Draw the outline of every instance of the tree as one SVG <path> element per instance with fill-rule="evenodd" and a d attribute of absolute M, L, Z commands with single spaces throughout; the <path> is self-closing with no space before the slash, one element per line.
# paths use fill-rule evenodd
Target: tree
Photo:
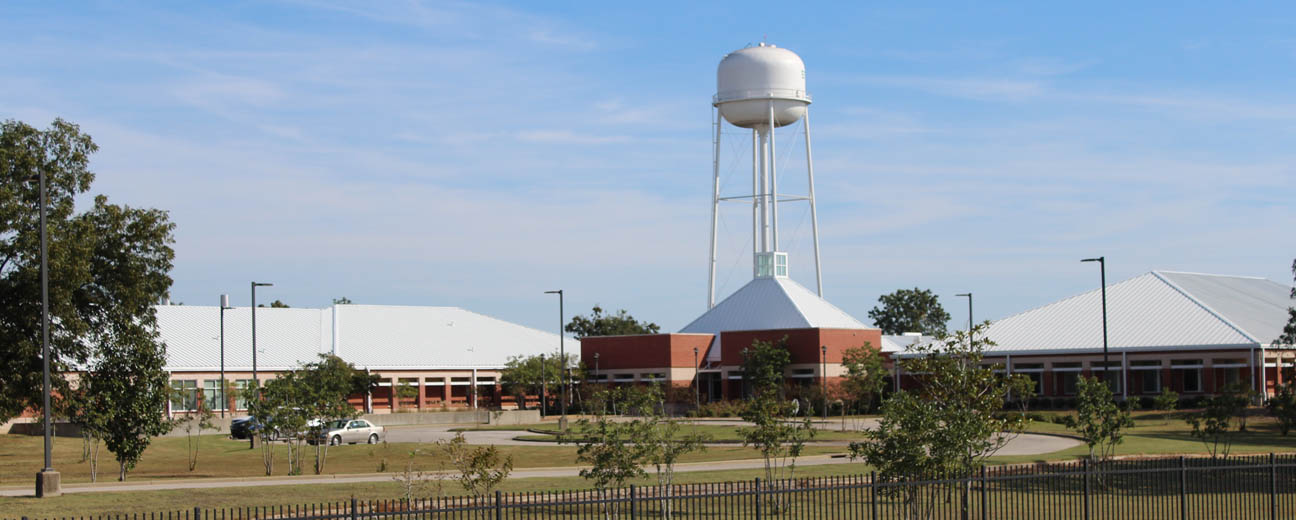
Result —
<path fill-rule="evenodd" d="M 573 317 L 565 327 L 565 331 L 574 334 L 579 338 L 601 336 L 652 334 L 658 333 L 660 328 L 657 324 L 648 322 L 640 322 L 630 315 L 623 309 L 614 314 L 603 314 L 603 309 L 596 304 L 588 317 L 579 315 Z"/>
<path fill-rule="evenodd" d="M 749 386 L 754 394 L 764 391 L 771 391 L 781 397 L 783 390 L 784 375 L 787 367 L 791 362 L 790 354 L 787 348 L 787 337 L 785 336 L 776 343 L 758 340 L 754 341 L 751 346 L 742 350 L 742 358 L 741 365 L 743 372 L 743 382 Z"/>
<path fill-rule="evenodd" d="M 1205 407 L 1200 411 L 1189 415 L 1184 419 L 1192 428 L 1191 435 L 1201 441 L 1213 459 L 1220 457 L 1227 457 L 1231 449 L 1234 433 L 1230 428 L 1230 419 L 1237 414 L 1237 400 L 1235 396 L 1221 393 L 1206 399 Z"/>
<path fill-rule="evenodd" d="M 452 467 L 458 472 L 457 480 L 466 492 L 478 497 L 486 496 L 509 476 L 513 468 L 512 455 L 505 455 L 495 445 L 483 446 L 469 446 L 461 432 L 442 447 Z"/>
<path fill-rule="evenodd" d="M 332 302 L 335 305 L 344 305 L 354 303 L 348 298 L 344 296 L 342 297 L 333 299 Z"/>
<path fill-rule="evenodd" d="M 1278 422 L 1280 431 L 1283 436 L 1287 436 L 1294 424 L 1296 426 L 1296 384 L 1289 383 L 1279 386 L 1274 396 L 1270 399 L 1266 405 L 1271 415 L 1275 417 Z"/>
<path fill-rule="evenodd" d="M 1110 386 L 1097 378 L 1082 377 L 1078 383 L 1077 415 L 1066 417 L 1066 426 L 1077 433 L 1085 442 L 1089 451 L 1088 458 L 1091 463 L 1101 464 L 1107 461 L 1114 453 L 1115 447 L 1123 442 L 1125 430 L 1135 426 L 1130 411 L 1118 405 L 1114 400 Z"/>
<path fill-rule="evenodd" d="M 192 472 L 196 469 L 201 443 L 201 435 L 204 430 L 216 430 L 220 429 L 213 422 L 213 413 L 205 404 L 200 402 L 198 410 L 175 421 L 173 427 L 178 427 L 186 433 L 186 450 L 188 458 L 188 471 Z"/>
<path fill-rule="evenodd" d="M 883 357 L 879 351 L 866 342 L 863 346 L 849 349 L 844 352 L 842 363 L 846 370 L 846 374 L 842 385 L 846 395 L 855 403 L 856 408 L 865 411 L 873 409 L 873 403 L 882 393 L 886 385 L 887 370 L 885 370 Z"/>
<path fill-rule="evenodd" d="M 1296 346 L 1296 307 L 1288 307 L 1289 319 L 1284 327 L 1282 335 L 1271 343 L 1277 345 Z M 1296 279 L 1296 260 L 1293 260 L 1292 266 L 1293 278 Z M 1296 299 L 1296 287 L 1293 287 L 1290 295 L 1292 299 Z"/>
<path fill-rule="evenodd" d="M 662 515 L 668 518 L 671 516 L 671 490 L 676 464 L 680 458 L 688 454 L 705 450 L 704 442 L 709 439 L 705 434 L 686 433 L 679 421 L 665 413 L 665 404 L 666 398 L 663 387 L 655 385 L 643 387 L 638 398 L 640 410 L 645 416 L 643 428 L 636 431 L 639 435 L 635 440 L 635 444 L 643 450 L 642 455 L 645 461 L 654 466 L 659 487 L 662 491 L 660 498 Z"/>
<path fill-rule="evenodd" d="M 101 434 L 108 450 L 114 454 L 119 464 L 119 481 L 124 481 L 127 472 L 134 467 L 154 437 L 168 432 L 172 425 L 163 415 L 169 396 L 168 381 L 170 375 L 164 370 L 165 352 L 157 347 L 156 330 L 146 328 L 138 324 L 116 322 L 112 330 L 98 332 L 100 348 L 92 369 L 83 375 L 89 402 L 111 411 L 111 415 L 103 418 Z"/>
<path fill-rule="evenodd" d="M 1168 387 L 1163 387 L 1161 393 L 1154 398 L 1154 407 L 1163 412 L 1163 424 L 1167 423 L 1169 418 L 1178 405 L 1179 395 Z"/>
<path fill-rule="evenodd" d="M 90 210 L 78 213 L 74 203 L 88 191 L 96 175 L 89 170 L 89 157 L 99 148 L 75 125 L 57 118 L 45 131 L 11 120 L 0 123 L 0 422 L 7 421 L 30 408 L 39 408 L 42 400 L 39 185 L 29 181 L 43 172 L 47 179 L 51 373 L 54 395 L 72 395 L 66 375 L 74 367 L 92 366 L 105 350 L 128 348 L 148 350 L 140 359 L 163 358 L 164 346 L 149 332 L 155 325 L 154 304 L 165 297 L 171 284 L 173 225 L 164 211 L 113 205 L 103 195 L 95 196 Z M 155 375 L 132 369 L 119 374 L 124 378 L 153 383 Z M 165 403 L 165 388 L 147 388 L 141 397 L 148 402 L 159 391 Z M 112 357 L 133 357 L 125 353 L 112 353 Z M 105 378 L 118 374 L 100 373 Z"/>
<path fill-rule="evenodd" d="M 1026 403 L 1033 394 L 1033 381 L 1021 374 L 1005 377 L 996 373 L 994 367 L 982 365 L 984 348 L 994 345 L 983 333 L 986 323 L 973 328 L 971 340 L 967 332 L 960 331 L 935 343 L 910 346 L 900 362 L 906 373 L 915 375 L 918 389 L 898 391 L 883 402 L 880 422 L 875 429 L 864 431 L 865 441 L 851 443 L 851 458 L 860 458 L 877 468 L 880 480 L 892 482 L 914 479 L 962 478 L 972 475 L 991 456 L 1029 425 L 1024 408 L 1006 412 L 1007 398 L 1012 395 L 1017 403 Z M 899 494 L 908 517 L 927 517 L 934 506 L 930 491 L 912 485 L 887 488 L 890 492 Z"/>
<path fill-rule="evenodd" d="M 500 381 L 505 391 L 514 396 L 520 408 L 525 408 L 526 395 L 540 395 L 545 386 L 551 389 L 557 389 L 561 381 L 561 371 L 562 363 L 557 352 L 549 355 L 519 356 L 512 356 L 506 363 L 505 368 L 500 375 Z"/>
<path fill-rule="evenodd" d="M 268 306 L 271 308 L 290 308 L 290 306 L 280 300 L 276 299 Z M 267 306 L 264 304 L 258 304 L 258 308 L 264 308 Z"/>
<path fill-rule="evenodd" d="M 940 304 L 937 298 L 930 290 L 915 288 L 911 289 L 899 289 L 892 293 L 880 296 L 878 300 L 882 305 L 869 311 L 869 316 L 884 334 L 901 334 L 907 332 L 920 332 L 927 335 L 940 336 L 946 334 L 946 324 L 951 317 Z"/>
<path fill-rule="evenodd" d="M 311 417 L 319 420 L 309 430 L 309 434 L 315 445 L 314 473 L 320 474 L 324 471 L 330 442 L 322 437 L 329 424 L 338 421 L 349 420 L 360 414 L 348 400 L 350 395 L 365 394 L 377 387 L 379 377 L 362 370 L 334 355 L 321 353 L 318 361 L 303 365 L 298 372 L 299 394 L 305 400 L 297 405 L 306 410 Z"/>

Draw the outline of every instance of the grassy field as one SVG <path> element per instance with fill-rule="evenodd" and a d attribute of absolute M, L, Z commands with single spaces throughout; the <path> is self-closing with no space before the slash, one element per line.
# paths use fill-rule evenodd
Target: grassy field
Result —
<path fill-rule="evenodd" d="M 181 509 L 199 507 L 242 507 L 344 500 L 354 495 L 361 499 L 388 499 L 401 495 L 396 482 L 375 483 L 327 484 L 168 491 L 143 491 L 68 495 L 44 502 L 26 498 L 2 499 L 5 515 L 45 516 L 70 511 L 99 514 L 124 511 Z M 128 480 L 210 477 L 256 477 L 264 474 L 259 451 L 247 450 L 247 443 L 207 435 L 196 472 L 186 471 L 184 438 L 158 438 Z M 1136 424 L 1116 453 L 1127 456 L 1204 453 L 1204 445 L 1189 435 L 1190 427 L 1180 419 L 1164 417 L 1156 412 L 1137 412 Z M 387 472 L 396 472 L 417 444 L 393 444 L 338 446 L 329 451 L 328 474 L 368 473 L 377 472 L 385 459 Z M 40 465 L 41 437 L 0 436 L 0 485 L 30 486 Z M 1233 454 L 1296 451 L 1296 433 L 1286 438 L 1278 434 L 1275 422 L 1267 417 L 1250 417 L 1247 432 L 1235 434 Z M 575 447 L 539 443 L 535 446 L 499 447 L 513 456 L 517 468 L 566 466 L 575 464 Z M 66 482 L 88 482 L 88 464 L 80 461 L 81 445 L 80 439 L 56 439 L 55 464 Z M 587 488 L 587 482 L 577 477 L 513 479 L 504 483 L 504 491 L 529 491 Z M 758 469 L 679 473 L 678 482 L 741 480 L 762 476 Z M 686 459 L 691 462 L 759 458 L 758 452 L 739 446 L 714 447 Z M 1085 446 L 1043 455 L 994 457 L 992 463 L 1007 463 L 1074 459 L 1087 453 Z M 863 464 L 806 466 L 798 470 L 798 475 L 821 476 L 864 473 L 871 469 Z M 694 425 L 690 429 L 736 440 L 736 426 Z M 116 464 L 110 453 L 101 450 L 100 477 L 107 482 L 115 479 Z M 1067 435 L 1066 427 L 1046 420 L 1032 422 L 1031 432 Z M 819 439 L 845 440 L 859 437 L 857 432 L 820 431 Z M 842 447 L 809 447 L 806 455 L 843 453 Z M 286 449 L 281 446 L 275 474 L 286 473 Z M 438 466 L 437 458 L 423 457 L 418 466 L 428 469 Z M 491 427 L 496 430 L 517 430 L 529 426 Z M 1045 412 L 1047 420 L 1064 412 Z M 530 426 L 552 430 L 552 424 Z"/>
<path fill-rule="evenodd" d="M 699 434 L 706 435 L 711 442 L 734 443 L 741 443 L 741 437 L 739 433 L 739 427 L 722 425 L 689 424 L 681 426 L 681 434 Z M 555 426 L 547 424 L 545 425 L 536 425 L 528 427 L 531 432 L 546 432 L 542 433 L 528 433 L 520 431 L 517 438 L 525 440 L 556 442 L 559 431 Z M 863 438 L 862 434 L 858 431 L 816 430 L 813 441 L 840 441 L 859 440 Z"/>

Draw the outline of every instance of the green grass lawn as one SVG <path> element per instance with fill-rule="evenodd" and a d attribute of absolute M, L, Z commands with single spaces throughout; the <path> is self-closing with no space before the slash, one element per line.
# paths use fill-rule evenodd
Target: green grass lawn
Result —
<path fill-rule="evenodd" d="M 713 442 L 722 442 L 741 443 L 740 427 L 727 425 L 687 424 L 681 426 L 681 434 L 700 434 L 705 435 Z M 527 428 L 532 432 L 545 432 L 545 434 L 520 432 L 517 438 L 525 440 L 556 442 L 559 431 L 556 426 L 549 424 L 543 425 L 534 425 Z M 813 441 L 841 441 L 860 440 L 864 437 L 859 431 L 816 430 Z"/>

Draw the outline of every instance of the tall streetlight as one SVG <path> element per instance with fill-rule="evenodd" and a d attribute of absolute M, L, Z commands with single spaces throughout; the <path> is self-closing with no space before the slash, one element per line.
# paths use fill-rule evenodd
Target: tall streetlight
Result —
<path fill-rule="evenodd" d="M 1103 373 L 1104 379 L 1110 387 L 1110 368 L 1109 364 L 1107 315 L 1106 297 L 1105 268 L 1105 256 L 1101 256 L 1096 258 L 1089 258 L 1080 260 L 1083 262 L 1098 262 L 1100 265 L 1100 275 L 1102 306 L 1103 344 Z"/>
<path fill-rule="evenodd" d="M 826 366 L 826 345 L 821 347 L 821 380 L 822 408 L 823 408 L 822 413 L 823 420 L 826 422 L 828 402 L 828 397 L 826 391 L 826 383 L 827 379 Z"/>
<path fill-rule="evenodd" d="M 699 348 L 693 347 L 695 376 L 694 378 L 695 394 L 695 409 L 700 409 L 700 373 L 698 361 Z"/>
<path fill-rule="evenodd" d="M 541 352 L 540 357 L 541 388 L 540 397 L 540 416 L 543 418 L 546 412 L 547 390 L 547 366 L 545 363 L 545 355 Z"/>
<path fill-rule="evenodd" d="M 968 309 L 969 314 L 968 321 L 968 328 L 969 344 L 971 344 L 972 338 L 972 332 L 974 323 L 973 316 L 972 293 L 964 293 L 956 294 L 957 297 L 966 297 L 968 300 Z"/>
<path fill-rule="evenodd" d="M 229 305 L 229 298 L 227 293 L 220 296 L 220 385 L 219 394 L 221 401 L 221 417 L 224 418 L 228 404 L 226 393 L 225 362 L 224 327 L 224 314 L 226 310 L 233 309 Z"/>
<path fill-rule="evenodd" d="M 40 226 L 40 267 L 42 306 L 41 328 L 42 332 L 43 401 L 44 466 L 37 475 L 35 492 L 38 498 L 61 495 L 61 476 L 52 466 L 51 384 L 50 367 L 48 274 L 47 201 L 46 178 L 44 168 L 40 168 L 38 175 L 39 188 Z"/>
<path fill-rule="evenodd" d="M 264 287 L 273 286 L 273 283 L 263 283 L 253 281 L 251 284 L 251 327 L 252 349 L 252 366 L 253 384 L 258 386 L 258 397 L 260 392 L 259 387 L 260 387 L 257 375 L 256 320 L 256 291 L 257 287 Z"/>
<path fill-rule="evenodd" d="M 565 432 L 567 428 L 566 403 L 567 401 L 567 383 L 565 375 L 566 361 L 563 329 L 564 315 L 563 307 L 564 303 L 564 299 L 563 290 L 555 290 L 553 291 L 545 291 L 545 294 L 558 294 L 560 303 L 559 310 L 560 317 L 559 324 L 560 348 L 560 415 L 559 425 L 560 431 Z"/>

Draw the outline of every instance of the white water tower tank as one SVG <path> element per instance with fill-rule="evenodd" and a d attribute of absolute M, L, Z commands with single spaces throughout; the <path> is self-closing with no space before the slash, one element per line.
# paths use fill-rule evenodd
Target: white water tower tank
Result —
<path fill-rule="evenodd" d="M 712 101 L 723 117 L 733 125 L 744 128 L 754 128 L 767 126 L 770 118 L 769 103 L 773 102 L 775 127 L 779 127 L 791 124 L 803 117 L 812 99 L 806 91 L 805 66 L 799 56 L 788 50 L 763 43 L 759 45 L 741 49 L 728 54 L 720 62 L 717 73 L 717 93 Z"/>

